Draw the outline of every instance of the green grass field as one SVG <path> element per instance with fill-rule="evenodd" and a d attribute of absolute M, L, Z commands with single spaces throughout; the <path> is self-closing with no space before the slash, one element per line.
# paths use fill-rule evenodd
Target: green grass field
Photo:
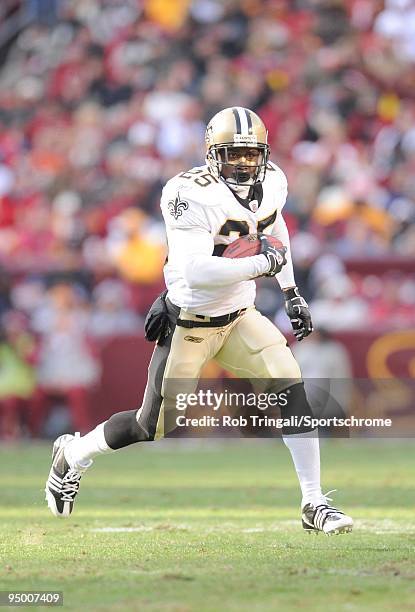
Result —
<path fill-rule="evenodd" d="M 83 481 L 73 516 L 70 520 L 54 519 L 44 503 L 43 486 L 49 467 L 50 445 L 0 446 L 0 590 L 64 590 L 64 609 L 169 611 L 298 610 L 335 610 L 415 610 L 415 475 L 414 446 L 407 441 L 381 442 L 333 441 L 322 444 L 324 487 L 338 489 L 333 502 L 354 516 L 356 524 L 353 534 L 329 537 L 304 534 L 299 519 L 299 494 L 290 456 L 281 442 L 246 441 L 209 443 L 196 441 L 184 444 L 171 441 L 127 449 L 111 456 L 99 457 Z M 110 531 L 117 527 L 130 531 Z"/>

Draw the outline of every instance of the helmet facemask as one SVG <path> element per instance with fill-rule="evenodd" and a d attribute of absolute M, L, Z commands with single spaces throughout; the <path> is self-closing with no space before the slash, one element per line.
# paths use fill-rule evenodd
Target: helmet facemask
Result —
<path fill-rule="evenodd" d="M 266 168 L 269 156 L 269 145 L 261 143 L 249 146 L 242 146 L 238 143 L 223 143 L 209 146 L 206 159 L 211 172 L 217 178 L 230 185 L 234 185 L 249 186 L 259 182 L 263 182 L 265 178 Z M 241 157 L 244 149 L 248 154 L 254 150 L 258 151 L 257 164 L 250 163 L 245 157 L 246 163 L 239 164 L 229 159 L 232 149 L 237 149 L 241 151 Z"/>

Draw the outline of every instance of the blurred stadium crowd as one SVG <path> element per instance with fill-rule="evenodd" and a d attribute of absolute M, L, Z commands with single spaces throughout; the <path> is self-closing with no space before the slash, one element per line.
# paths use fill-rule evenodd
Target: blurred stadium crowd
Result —
<path fill-rule="evenodd" d="M 332 331 L 368 328 L 401 329 L 415 324 L 415 1 L 407 0 L 107 0 L 29 1 L 39 19 L 27 25 L 4 45 L 0 70 L 0 313 L 2 325 L 0 397 L 32 397 L 41 407 L 46 390 L 64 386 L 74 392 L 71 404 L 82 428 L 83 390 L 98 381 L 100 368 L 92 340 L 112 335 L 141 333 L 144 313 L 163 284 L 164 232 L 159 209 L 159 195 L 165 181 L 178 172 L 204 162 L 204 125 L 217 110 L 232 105 L 248 106 L 260 114 L 268 128 L 273 159 L 288 175 L 289 193 L 285 214 L 291 232 L 298 282 L 310 302 L 315 323 Z M 258 306 L 287 330 L 278 293 L 265 281 L 259 284 Z M 40 427 L 40 420 L 30 425 L 35 434 Z M 9 4 L 19 8 L 26 3 L 15 1 Z"/>

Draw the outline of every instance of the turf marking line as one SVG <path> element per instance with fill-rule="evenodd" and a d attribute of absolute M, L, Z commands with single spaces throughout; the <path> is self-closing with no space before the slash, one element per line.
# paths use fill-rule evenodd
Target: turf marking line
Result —
<path fill-rule="evenodd" d="M 110 533 L 131 532 L 149 532 L 154 530 L 154 528 L 149 526 L 141 526 L 139 527 L 106 527 L 93 529 L 90 531 L 97 533 Z"/>
<path fill-rule="evenodd" d="M 113 527 L 109 526 L 100 528 L 91 529 L 90 531 L 96 533 L 116 533 L 149 532 L 162 530 L 173 531 L 196 531 L 206 533 L 223 533 L 236 532 L 250 534 L 270 532 L 279 532 L 286 530 L 298 529 L 299 521 L 293 520 L 283 520 L 276 524 L 266 525 L 258 525 L 248 528 L 242 528 L 234 524 L 224 524 L 221 526 L 210 526 L 174 524 L 168 526 L 162 525 L 147 526 L 143 525 L 135 527 Z M 355 531 L 372 533 L 378 535 L 392 535 L 415 534 L 415 524 L 404 524 L 389 519 L 379 520 L 358 520 L 355 521 Z"/>

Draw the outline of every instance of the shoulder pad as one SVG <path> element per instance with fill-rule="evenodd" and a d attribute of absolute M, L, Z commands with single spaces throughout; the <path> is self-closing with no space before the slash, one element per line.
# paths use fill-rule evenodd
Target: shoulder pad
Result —
<path fill-rule="evenodd" d="M 287 190 L 287 179 L 282 169 L 278 165 L 273 162 L 268 162 L 267 165 L 266 179 L 265 180 L 273 183 L 275 188 L 281 190 Z"/>
<path fill-rule="evenodd" d="M 221 204 L 221 197 L 217 195 L 223 190 L 224 185 L 210 173 L 209 168 L 206 166 L 195 167 L 185 172 L 179 174 L 175 176 L 167 182 L 163 190 L 163 197 L 173 198 L 179 191 L 180 195 L 184 194 L 189 198 L 203 206 L 209 207 L 213 206 L 217 206 Z"/>

